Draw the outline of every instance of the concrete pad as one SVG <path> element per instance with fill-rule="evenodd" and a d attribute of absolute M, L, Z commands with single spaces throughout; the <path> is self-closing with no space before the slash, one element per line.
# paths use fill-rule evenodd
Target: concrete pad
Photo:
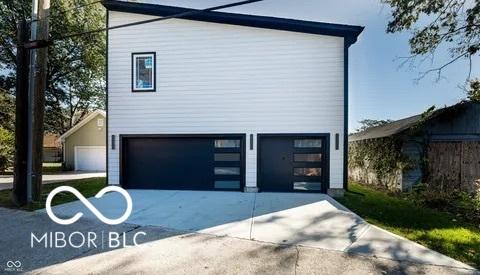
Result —
<path fill-rule="evenodd" d="M 141 218 L 145 215 L 137 214 L 148 209 L 158 209 L 163 205 L 169 205 L 168 200 L 179 191 L 157 191 L 147 192 L 140 190 L 127 190 L 132 199 L 132 213 L 126 222 L 128 223 L 137 224 L 138 221 L 134 221 L 135 218 Z M 126 204 L 125 200 L 121 194 L 114 192 L 110 192 L 99 198 L 92 197 L 87 199 L 106 217 L 112 219 L 122 216 L 126 209 Z M 96 220 L 96 216 L 80 201 L 72 202 L 52 207 L 53 212 L 60 217 L 71 217 L 77 213 L 81 212 L 84 214 L 84 218 Z M 38 211 L 46 211 L 43 209 Z"/>
<path fill-rule="evenodd" d="M 63 263 L 46 266 L 32 271 L 31 274 L 79 274 L 78 272 L 85 274 L 294 274 L 296 256 L 297 252 L 294 247 L 281 247 L 258 243 L 232 238 L 214 236 L 202 234 L 188 234 L 179 236 L 159 239 L 141 245 L 137 247 L 131 247 L 93 255 L 84 255 L 84 257 Z M 155 228 L 143 227 L 139 230 L 145 231 L 149 235 L 155 235 Z"/>
<path fill-rule="evenodd" d="M 254 204 L 255 194 L 251 193 L 228 192 L 188 191 L 148 190 L 127 190 L 132 198 L 133 205 L 132 214 L 126 222 L 144 226 L 157 226 L 184 231 L 196 231 L 219 235 L 225 235 L 249 239 L 252 213 Z M 90 202 L 107 218 L 119 218 L 124 212 L 127 207 L 121 194 L 111 192 L 100 198 L 89 198 Z M 73 202 L 53 207 L 53 211 L 57 216 L 70 217 L 79 212 L 84 213 L 84 218 L 97 219 L 80 201 Z"/>
<path fill-rule="evenodd" d="M 401 237 L 379 228 L 375 226 L 369 225 L 366 231 L 352 246 L 348 248 L 347 252 L 362 254 L 366 255 L 417 263 L 455 267 L 460 268 L 471 268 L 471 267 L 444 255 Z"/>
<path fill-rule="evenodd" d="M 136 224 L 143 225 L 159 226 L 178 230 L 195 231 L 220 235 L 226 235 L 245 238 L 249 238 L 251 218 L 255 194 L 248 193 L 228 192 L 217 192 L 199 191 L 195 192 L 187 191 L 178 191 L 167 199 L 157 202 L 156 206 L 142 210 L 142 213 L 135 213 L 128 221 Z M 153 200 L 156 194 L 163 191 L 150 191 Z"/>
<path fill-rule="evenodd" d="M 296 274 L 332 274 L 339 275 L 343 274 L 347 275 L 356 274 L 443 274 L 441 275 L 477 274 L 474 270 L 422 264 L 417 263 L 397 261 L 388 259 L 364 256 L 336 251 L 318 249 L 306 247 L 298 247 L 298 257 Z"/>
<path fill-rule="evenodd" d="M 90 220 L 82 219 L 71 225 L 59 225 L 51 221 L 45 213 L 30 212 L 0 208 L 0 218 L 2 221 L 2 226 L 0 226 L 0 248 L 0 275 L 4 271 L 5 265 L 10 260 L 21 262 L 24 271 L 30 270 L 52 264 L 64 262 L 74 258 L 81 257 L 90 251 L 97 253 L 106 252 L 104 242 L 99 242 L 96 248 L 85 246 L 78 248 L 67 247 L 61 248 L 56 248 L 46 247 L 42 244 L 35 243 L 33 247 L 31 245 L 31 233 L 40 239 L 43 234 L 51 232 L 63 232 L 67 236 L 74 232 L 94 232 L 99 236 L 104 232 L 110 231 L 119 233 L 134 230 L 137 226 L 126 224 L 111 226 Z M 77 235 L 72 239 L 75 244 L 81 243 L 81 239 Z"/>
<path fill-rule="evenodd" d="M 469 266 L 410 241 L 372 226 L 327 195 L 300 193 L 252 193 L 196 191 L 134 190 L 128 190 L 132 197 L 133 211 L 126 223 L 142 226 L 156 226 L 181 232 L 192 231 L 219 236 L 227 236 L 278 244 L 300 245 L 316 248 L 326 249 L 423 264 L 428 264 L 461 268 L 470 268 Z M 110 193 L 99 199 L 92 198 L 88 199 L 108 218 L 117 218 L 124 213 L 125 204 L 122 196 L 116 193 Z M 85 216 L 81 218 L 98 220 L 80 201 L 53 207 L 56 215 L 70 217 L 81 211 Z"/>
<path fill-rule="evenodd" d="M 297 194 L 275 193 L 262 193 L 257 195 L 252 228 L 252 239 L 275 243 L 297 244 L 315 247 L 342 251 L 356 241 L 358 237 L 367 227 L 367 223 L 342 207 L 328 196 L 321 194 Z"/>
<path fill-rule="evenodd" d="M 33 270 L 28 274 L 199 274 L 349 274 L 475 274 L 475 271 L 470 270 L 415 264 L 348 254 L 340 252 L 320 249 L 270 244 L 227 237 L 221 237 L 195 233 L 172 236 L 165 236 L 164 231 L 154 227 L 141 227 L 126 234 L 133 234 L 139 231 L 144 231 L 150 239 L 138 247 L 131 247 L 99 253 L 88 252 L 81 257 L 62 263 L 51 264 L 45 263 L 44 267 Z"/>

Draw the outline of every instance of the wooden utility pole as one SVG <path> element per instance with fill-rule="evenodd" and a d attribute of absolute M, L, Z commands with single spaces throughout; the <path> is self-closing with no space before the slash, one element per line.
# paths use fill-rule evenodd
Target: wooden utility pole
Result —
<path fill-rule="evenodd" d="M 31 47 L 30 52 L 29 89 L 28 94 L 28 131 L 27 135 L 28 139 L 27 154 L 27 199 L 28 203 L 37 202 L 41 200 L 42 174 L 43 152 L 43 130 L 45 103 L 45 96 L 48 54 L 48 21 L 50 4 L 50 0 L 32 0 L 32 17 L 30 42 L 36 45 L 41 45 Z"/>
<path fill-rule="evenodd" d="M 15 137 L 15 156 L 13 192 L 15 205 L 25 205 L 27 202 L 27 186 L 26 182 L 27 176 L 27 112 L 28 86 L 28 51 L 24 46 L 28 39 L 28 27 L 26 21 L 24 20 L 17 23 L 17 43 L 16 66 L 16 86 Z"/>

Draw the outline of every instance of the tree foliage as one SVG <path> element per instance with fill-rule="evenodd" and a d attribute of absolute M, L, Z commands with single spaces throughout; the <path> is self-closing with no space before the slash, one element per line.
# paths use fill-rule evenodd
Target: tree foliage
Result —
<path fill-rule="evenodd" d="M 480 0 L 381 0 L 392 7 L 391 12 L 392 17 L 387 26 L 387 32 L 392 33 L 409 30 L 413 32 L 409 41 L 411 56 L 406 59 L 414 62 L 416 57 L 423 56 L 433 56 L 441 46 L 445 46 L 450 54 L 449 58 L 445 63 L 421 73 L 420 79 L 430 73 L 436 73 L 439 81 L 443 69 L 449 65 L 459 60 L 464 59 L 469 60 L 471 73 L 472 58 L 478 57 L 480 48 Z M 470 80 L 470 72 L 467 79 Z"/>
<path fill-rule="evenodd" d="M 14 137 L 13 132 L 4 128 L 0 126 L 0 171 L 5 171 L 5 170 L 13 165 L 14 147 Z"/>
<path fill-rule="evenodd" d="M 379 126 L 392 122 L 390 119 L 384 120 L 365 119 L 358 122 L 362 125 L 355 131 L 360 132 L 369 129 L 369 128 Z"/>
<path fill-rule="evenodd" d="M 94 109 L 104 108 L 105 66 L 105 33 L 97 33 L 65 39 L 55 40 L 63 35 L 82 32 L 82 31 L 104 27 L 105 23 L 105 12 L 101 4 L 89 5 L 77 9 L 73 8 L 92 2 L 88 0 L 56 0 L 51 2 L 49 22 L 50 26 L 50 37 L 54 39 L 54 44 L 49 47 L 49 59 L 47 77 L 45 131 L 62 133 L 75 124 L 85 115 Z M 31 9 L 31 1 L 21 0 L 0 0 L 0 87 L 3 93 L 15 94 L 16 22 L 20 20 L 29 18 Z"/>
<path fill-rule="evenodd" d="M 14 131 L 15 108 L 15 104 L 13 96 L 9 94 L 5 91 L 1 91 L 1 88 L 0 91 L 0 126 L 9 131 Z"/>
<path fill-rule="evenodd" d="M 469 100 L 473 101 L 480 102 L 480 79 L 475 79 L 470 82 L 470 87 L 467 92 L 468 98 Z"/>

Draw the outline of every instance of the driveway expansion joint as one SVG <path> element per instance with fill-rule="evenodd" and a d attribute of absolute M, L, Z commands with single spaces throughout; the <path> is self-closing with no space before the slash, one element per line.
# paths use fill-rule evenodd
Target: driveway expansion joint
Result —
<path fill-rule="evenodd" d="M 349 249 L 362 238 L 371 227 L 371 225 L 367 223 L 366 224 L 366 225 L 358 235 L 358 237 L 356 237 L 354 241 L 353 241 L 346 247 L 341 251 L 345 252 L 348 252 Z"/>
<path fill-rule="evenodd" d="M 254 222 L 254 218 L 256 203 L 257 194 L 255 192 L 254 194 L 254 198 L 252 210 L 250 226 L 249 239 L 253 240 L 252 239 L 252 233 Z"/>

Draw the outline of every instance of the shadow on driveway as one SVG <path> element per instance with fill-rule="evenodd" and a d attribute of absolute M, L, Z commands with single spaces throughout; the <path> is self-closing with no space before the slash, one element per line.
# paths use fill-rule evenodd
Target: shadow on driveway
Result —
<path fill-rule="evenodd" d="M 469 268 L 468 266 L 427 248 L 368 224 L 362 219 L 328 196 L 322 194 L 300 193 L 257 193 L 153 190 L 127 190 L 131 195 L 133 203 L 133 213 L 126 222 L 140 226 L 155 226 L 183 232 L 196 232 L 218 236 L 225 236 L 276 244 L 298 245 L 385 258 L 416 263 Z M 119 218 L 124 212 L 125 208 L 122 196 L 113 192 L 99 199 L 91 198 L 90 201 L 108 218 Z M 85 213 L 85 218 L 96 219 L 90 211 L 79 201 L 53 207 L 58 216 L 71 217 L 79 212 Z"/>

